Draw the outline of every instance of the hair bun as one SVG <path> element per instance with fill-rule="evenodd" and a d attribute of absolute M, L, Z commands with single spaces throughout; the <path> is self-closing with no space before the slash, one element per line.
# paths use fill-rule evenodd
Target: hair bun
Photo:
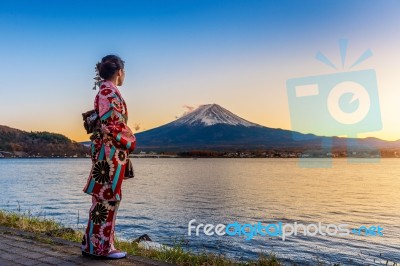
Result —
<path fill-rule="evenodd" d="M 101 63 L 96 64 L 100 77 L 104 79 L 108 79 L 112 77 L 117 71 L 124 68 L 124 61 L 119 57 L 115 55 L 110 55 L 103 57 Z"/>

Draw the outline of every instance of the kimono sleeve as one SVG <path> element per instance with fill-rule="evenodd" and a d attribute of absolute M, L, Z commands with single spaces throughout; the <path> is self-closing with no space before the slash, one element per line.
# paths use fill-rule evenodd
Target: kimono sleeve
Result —
<path fill-rule="evenodd" d="M 121 148 L 125 149 L 131 152 L 135 149 L 136 143 L 136 138 L 131 130 L 126 123 L 124 117 L 122 113 L 124 106 L 117 94 L 113 91 L 109 89 L 106 89 L 99 92 L 98 96 L 98 102 L 99 114 L 102 127 L 102 132 L 108 135 L 115 146 Z"/>

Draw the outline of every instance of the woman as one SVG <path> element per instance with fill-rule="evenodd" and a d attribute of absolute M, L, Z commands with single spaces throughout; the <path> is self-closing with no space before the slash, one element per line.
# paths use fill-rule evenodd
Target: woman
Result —
<path fill-rule="evenodd" d="M 130 128 L 127 126 L 128 112 L 126 104 L 117 87 L 122 85 L 125 77 L 124 62 L 117 56 L 113 55 L 109 55 L 102 58 L 102 61 L 96 65 L 98 75 L 100 75 L 99 91 L 95 98 L 94 107 L 100 118 L 100 121 L 90 138 L 92 141 L 91 148 L 92 168 L 86 185 L 83 190 L 86 193 L 92 195 L 92 205 L 89 212 L 89 219 L 85 234 L 82 241 L 82 254 L 98 258 L 117 259 L 126 257 L 126 253 L 115 249 L 114 244 L 114 232 L 116 215 L 122 196 L 121 191 L 121 187 L 130 153 L 134 150 L 136 143 L 136 139 Z"/>

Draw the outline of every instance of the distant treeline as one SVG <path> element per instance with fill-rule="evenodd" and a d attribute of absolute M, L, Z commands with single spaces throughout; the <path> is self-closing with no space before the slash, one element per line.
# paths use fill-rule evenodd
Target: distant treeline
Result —
<path fill-rule="evenodd" d="M 15 155 L 24 156 L 24 154 L 31 156 L 41 156 L 45 157 L 58 156 L 72 156 L 76 155 L 83 158 L 89 152 L 88 148 L 81 144 L 71 140 L 65 136 L 61 134 L 46 132 L 28 132 L 4 126 L 0 126 L 0 152 L 2 152 L 6 155 L 13 152 Z"/>
<path fill-rule="evenodd" d="M 400 158 L 400 149 L 393 149 L 371 150 L 358 150 L 354 153 L 346 150 L 334 150 L 330 151 L 312 150 L 294 150 L 246 150 L 226 152 L 217 151 L 209 150 L 195 150 L 182 152 L 178 152 L 177 155 L 180 157 L 217 157 L 240 158 L 298 158 L 302 157 L 317 158 L 333 158 L 331 157 L 340 158 L 352 157 L 363 158 Z"/>
<path fill-rule="evenodd" d="M 222 152 L 203 150 L 194 150 L 196 151 L 178 152 L 177 154 L 178 156 L 183 157 L 220 157 L 224 155 L 225 153 L 226 152 Z"/>

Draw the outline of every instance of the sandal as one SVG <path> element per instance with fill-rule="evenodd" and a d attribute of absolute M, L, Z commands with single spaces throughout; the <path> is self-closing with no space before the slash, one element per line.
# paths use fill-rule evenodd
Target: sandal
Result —
<path fill-rule="evenodd" d="M 110 251 L 106 257 L 109 259 L 117 259 L 126 258 L 127 253 L 122 251 L 117 250 L 113 250 L 111 251 Z"/>

